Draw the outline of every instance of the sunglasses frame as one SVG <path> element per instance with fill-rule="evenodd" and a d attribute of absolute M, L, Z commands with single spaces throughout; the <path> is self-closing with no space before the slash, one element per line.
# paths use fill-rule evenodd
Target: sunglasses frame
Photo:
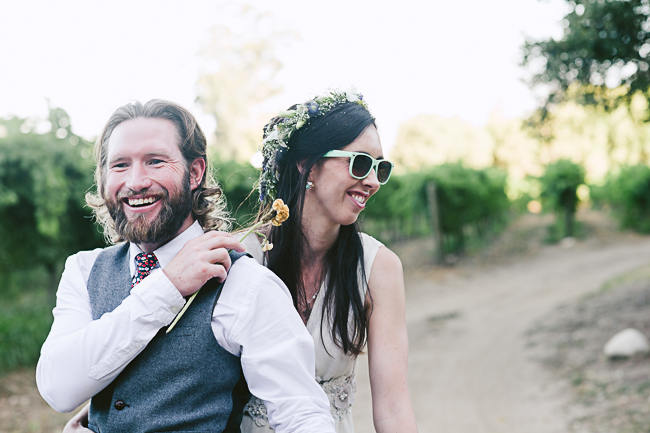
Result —
<path fill-rule="evenodd" d="M 374 168 L 376 174 L 380 162 L 384 162 L 390 164 L 391 169 L 390 170 L 388 176 L 385 181 L 381 182 L 377 177 L 378 184 L 382 185 L 386 184 L 390 178 L 394 165 L 392 162 L 385 159 L 376 159 L 367 153 L 338 150 L 331 150 L 323 155 L 323 157 L 349 157 L 349 173 L 351 177 L 361 180 L 366 178 Z M 360 177 L 353 174 L 353 167 L 354 159 L 360 155 L 367 157 L 371 159 L 372 163 L 369 169 L 365 175 Z"/>

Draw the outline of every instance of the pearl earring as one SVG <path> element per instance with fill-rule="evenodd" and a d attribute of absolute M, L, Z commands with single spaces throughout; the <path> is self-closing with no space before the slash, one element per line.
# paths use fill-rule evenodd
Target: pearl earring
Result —
<path fill-rule="evenodd" d="M 313 182 L 309 181 L 307 181 L 305 188 L 307 190 L 313 189 L 314 185 L 313 186 Z"/>

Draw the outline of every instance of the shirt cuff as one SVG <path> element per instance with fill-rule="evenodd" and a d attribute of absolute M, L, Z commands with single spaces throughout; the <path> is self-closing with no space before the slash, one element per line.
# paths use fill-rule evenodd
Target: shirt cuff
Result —
<path fill-rule="evenodd" d="M 171 322 L 182 308 L 186 301 L 177 289 L 160 268 L 153 271 L 131 290 L 131 294 L 139 299 L 147 308 L 156 320 L 160 321 L 161 325 L 166 325 Z"/>
<path fill-rule="evenodd" d="M 112 317 L 108 322 L 106 333 L 116 333 L 119 327 L 121 336 L 128 336 L 120 339 L 112 348 L 109 355 L 103 357 L 94 365 L 90 367 L 89 376 L 95 380 L 103 380 L 130 362 L 149 342 L 156 334 L 160 328 L 169 324 L 183 307 L 185 300 L 174 286 L 160 269 L 154 271 L 132 289 L 129 296 L 113 311 L 109 313 Z"/>

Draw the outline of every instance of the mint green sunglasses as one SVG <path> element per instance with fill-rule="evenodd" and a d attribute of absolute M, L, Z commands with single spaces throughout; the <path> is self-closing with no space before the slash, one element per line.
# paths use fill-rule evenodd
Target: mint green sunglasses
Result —
<path fill-rule="evenodd" d="M 365 179 L 374 167 L 378 182 L 382 185 L 386 183 L 389 179 L 393 168 L 393 163 L 387 160 L 381 159 L 378 160 L 365 153 L 336 150 L 331 150 L 323 155 L 323 157 L 346 157 L 350 158 L 349 163 L 349 174 L 356 179 Z"/>

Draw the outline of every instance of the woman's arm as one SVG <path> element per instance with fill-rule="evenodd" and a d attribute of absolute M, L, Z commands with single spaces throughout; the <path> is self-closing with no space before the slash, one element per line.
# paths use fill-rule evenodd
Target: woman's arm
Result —
<path fill-rule="evenodd" d="M 405 293 L 402 266 L 398 256 L 386 247 L 380 247 L 371 270 L 369 284 L 372 306 L 370 313 L 368 332 L 368 354 L 374 425 L 377 433 L 411 433 L 418 432 L 408 390 L 407 375 L 408 343 L 405 314 Z"/>

